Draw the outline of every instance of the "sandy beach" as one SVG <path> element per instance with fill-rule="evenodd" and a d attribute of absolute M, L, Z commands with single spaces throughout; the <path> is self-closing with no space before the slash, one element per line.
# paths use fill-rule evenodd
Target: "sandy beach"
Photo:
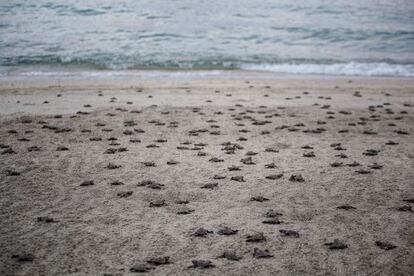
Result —
<path fill-rule="evenodd" d="M 254 74 L 249 77 L 219 78 L 86 79 L 14 78 L 0 79 L 0 222 L 0 275 L 134 275 L 139 272 L 148 275 L 411 275 L 414 270 L 414 97 L 414 78 L 306 77 L 261 78 Z"/>

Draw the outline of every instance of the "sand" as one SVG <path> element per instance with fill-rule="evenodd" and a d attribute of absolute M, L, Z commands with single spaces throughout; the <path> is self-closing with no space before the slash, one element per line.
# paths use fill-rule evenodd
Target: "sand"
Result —
<path fill-rule="evenodd" d="M 414 80 L 391 78 L 293 78 L 263 79 L 233 78 L 118 80 L 82 80 L 24 79 L 0 81 L 0 204 L 0 275 L 135 275 L 137 270 L 146 270 L 145 275 L 410 275 L 414 269 L 414 159 Z M 222 235 L 224 226 L 236 231 L 231 235 Z M 264 216 L 272 208 L 272 218 Z M 267 256 L 258 250 L 268 250 Z"/>

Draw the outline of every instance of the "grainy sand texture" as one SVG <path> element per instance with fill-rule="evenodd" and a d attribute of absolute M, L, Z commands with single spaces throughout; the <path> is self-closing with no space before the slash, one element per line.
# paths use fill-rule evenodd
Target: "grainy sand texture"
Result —
<path fill-rule="evenodd" d="M 414 268 L 414 80 L 391 78 L 314 78 L 260 79 L 250 78 L 218 79 L 86 80 L 18 79 L 0 81 L 0 275 L 134 275 L 138 273 L 149 275 L 412 275 Z"/>

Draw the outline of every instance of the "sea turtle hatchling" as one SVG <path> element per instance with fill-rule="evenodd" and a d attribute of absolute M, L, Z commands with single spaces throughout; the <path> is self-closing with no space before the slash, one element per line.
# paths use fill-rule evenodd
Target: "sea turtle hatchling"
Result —
<path fill-rule="evenodd" d="M 192 260 L 192 265 L 188 267 L 191 268 L 199 268 L 203 269 L 212 268 L 216 266 L 210 261 L 206 260 Z"/>
<path fill-rule="evenodd" d="M 228 260 L 234 261 L 238 261 L 242 259 L 242 257 L 238 255 L 234 252 L 230 251 L 225 251 L 219 256 L 217 257 L 220 258 L 224 258 Z"/>
<path fill-rule="evenodd" d="M 274 256 L 267 250 L 269 249 L 264 249 L 254 248 L 253 256 L 256 258 L 270 258 Z"/>
<path fill-rule="evenodd" d="M 217 233 L 221 235 L 233 235 L 237 234 L 238 230 L 232 229 L 228 227 L 224 227 L 217 232 Z"/>

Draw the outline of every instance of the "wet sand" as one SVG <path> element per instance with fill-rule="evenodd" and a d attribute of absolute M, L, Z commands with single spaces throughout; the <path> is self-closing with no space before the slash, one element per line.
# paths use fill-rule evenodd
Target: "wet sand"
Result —
<path fill-rule="evenodd" d="M 148 275 L 409 275 L 414 269 L 414 215 L 413 211 L 414 195 L 414 79 L 379 78 L 223 79 L 102 80 L 83 80 L 27 79 L 0 81 L 0 203 L 0 275 L 134 275 L 139 272 Z"/>

